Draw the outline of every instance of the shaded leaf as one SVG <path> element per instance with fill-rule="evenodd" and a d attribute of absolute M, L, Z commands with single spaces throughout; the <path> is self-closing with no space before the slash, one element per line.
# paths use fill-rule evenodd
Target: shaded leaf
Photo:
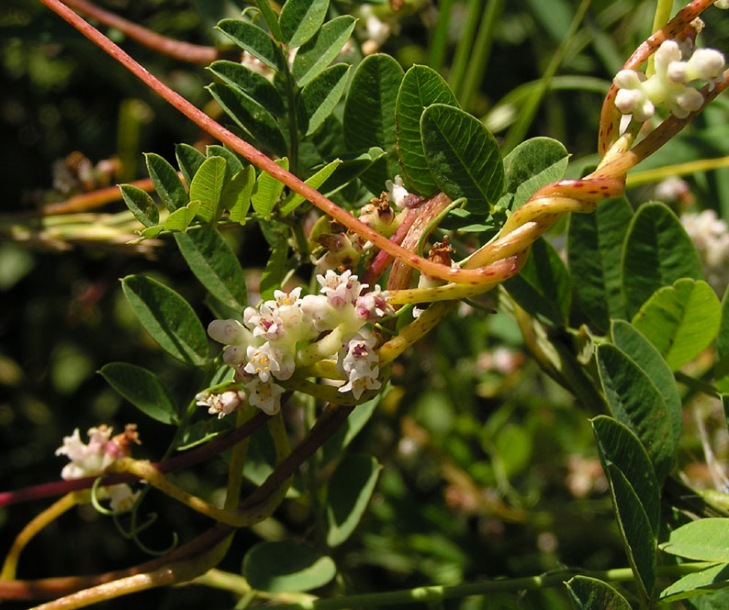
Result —
<path fill-rule="evenodd" d="M 603 344 L 597 348 L 597 360 L 600 379 L 610 410 L 615 418 L 631 428 L 641 441 L 651 459 L 657 479 L 662 482 L 672 468 L 675 449 L 673 425 L 669 416 L 662 396 L 653 382 L 643 370 L 621 350 L 611 344 Z"/>
<path fill-rule="evenodd" d="M 719 331 L 716 340 L 716 364 L 714 374 L 717 387 L 722 393 L 729 393 L 729 287 L 728 285 L 721 302 L 721 321 Z"/>
<path fill-rule="evenodd" d="M 603 201 L 592 214 L 570 214 L 567 248 L 569 266 L 573 276 L 580 278 L 574 285 L 575 298 L 583 312 L 598 330 L 605 332 L 609 329 L 610 319 L 627 318 L 622 288 L 621 257 L 624 238 L 633 215 L 632 208 L 625 198 L 620 198 Z"/>
<path fill-rule="evenodd" d="M 159 221 L 159 211 L 156 203 L 148 193 L 133 185 L 125 184 L 119 186 L 124 202 L 137 219 L 146 227 L 150 227 L 156 225 Z"/>
<path fill-rule="evenodd" d="M 504 287 L 520 306 L 533 316 L 556 327 L 566 326 L 571 303 L 571 277 L 559 255 L 549 243 L 540 238 L 533 244 L 529 258 L 518 275 L 504 282 Z"/>
<path fill-rule="evenodd" d="M 194 175 L 207 157 L 201 152 L 189 144 L 181 143 L 175 146 L 175 154 L 178 165 L 183 176 L 187 184 L 189 185 Z"/>
<path fill-rule="evenodd" d="M 239 308 L 246 303 L 247 297 L 245 280 L 241 266 L 236 256 L 228 244 L 215 228 L 208 226 L 203 226 L 196 230 L 185 233 L 175 234 L 175 239 L 182 254 L 193 273 L 204 287 L 217 299 L 228 307 Z"/>
<path fill-rule="evenodd" d="M 368 505 L 375 488 L 381 467 L 374 457 L 363 455 L 349 455 L 340 463 L 330 481 L 326 505 L 327 527 L 327 544 L 331 547 L 338 546 L 348 539 L 359 523 Z"/>
<path fill-rule="evenodd" d="M 299 100 L 299 106 L 300 126 L 306 135 L 310 135 L 318 129 L 332 113 L 337 105 L 344 91 L 351 66 L 344 64 L 337 64 L 326 69 L 303 88 L 300 93 Z"/>
<path fill-rule="evenodd" d="M 623 288 L 627 314 L 632 317 L 654 292 L 662 287 L 672 285 L 677 279 L 684 278 L 702 279 L 702 268 L 696 249 L 679 220 L 669 208 L 661 203 L 649 203 L 640 207 L 634 216 L 628 229 L 621 262 Z"/>
<path fill-rule="evenodd" d="M 629 323 L 622 320 L 614 320 L 611 327 L 611 333 L 614 344 L 637 364 L 646 375 L 653 382 L 664 401 L 673 432 L 674 443 L 678 443 L 681 432 L 683 415 L 682 405 L 676 382 L 671 369 L 653 344 Z"/>
<path fill-rule="evenodd" d="M 679 279 L 671 286 L 661 288 L 647 300 L 633 319 L 633 325 L 656 346 L 674 372 L 695 358 L 710 345 L 718 333 L 721 319 L 721 306 L 715 292 L 706 282 L 689 279 Z"/>
<path fill-rule="evenodd" d="M 463 197 L 467 197 L 469 212 L 488 214 L 494 204 L 502 193 L 504 178 L 504 169 L 496 140 L 478 119 L 457 108 L 442 104 L 435 104 L 427 107 L 421 118 L 421 135 L 426 157 L 431 173 L 441 190 L 453 200 Z"/>
<path fill-rule="evenodd" d="M 321 555 L 312 547 L 291 541 L 281 541 L 279 542 L 263 542 L 255 545 L 246 554 L 243 564 L 243 575 L 253 589 L 276 593 L 306 591 L 323 586 L 332 580 L 336 574 L 336 566 L 330 557 Z"/>
<path fill-rule="evenodd" d="M 191 306 L 176 292 L 157 281 L 147 277 L 130 275 L 122 279 L 122 289 L 132 309 L 142 325 L 149 334 L 166 352 L 182 362 L 195 366 L 203 366 L 208 360 L 208 342 L 204 328 Z"/>
<path fill-rule="evenodd" d="M 288 43 L 290 47 L 295 48 L 300 46 L 313 37 L 322 25 L 326 16 L 329 6 L 329 0 L 287 0 L 280 11 L 279 22 L 284 42 Z"/>
<path fill-rule="evenodd" d="M 623 596 L 609 584 L 605 582 L 594 578 L 583 576 L 575 576 L 565 583 L 570 594 L 573 605 L 576 610 L 631 610 L 631 606 Z"/>
<path fill-rule="evenodd" d="M 658 526 L 658 515 L 653 516 L 657 524 L 652 523 L 646 511 L 646 506 L 654 512 L 659 510 L 658 485 L 654 477 L 649 484 L 649 477 L 641 478 L 645 473 L 635 472 L 640 468 L 649 467 L 649 463 L 639 441 L 627 427 L 608 417 L 600 416 L 592 420 L 602 463 L 610 485 L 611 494 L 620 530 L 629 560 L 644 599 L 650 599 L 655 581 L 656 563 L 656 539 L 654 534 Z M 639 491 L 648 493 L 646 505 L 638 495 Z M 627 468 L 627 473 L 613 460 L 615 457 Z M 629 472 L 640 488 L 635 488 L 628 477 Z M 620 456 L 625 451 L 627 455 Z"/>
<path fill-rule="evenodd" d="M 230 38 L 235 44 L 275 70 L 283 68 L 283 61 L 279 49 L 266 31 L 251 23 L 240 19 L 224 19 L 215 27 Z"/>
<path fill-rule="evenodd" d="M 240 63 L 224 60 L 212 62 L 208 69 L 224 82 L 231 86 L 243 95 L 262 106 L 271 113 L 277 116 L 285 115 L 285 110 L 281 95 L 273 84 L 262 75 L 249 69 Z"/>
<path fill-rule="evenodd" d="M 288 240 L 286 235 L 281 235 L 274 246 L 270 257 L 262 274 L 259 290 L 262 300 L 267 300 L 273 298 L 274 291 L 280 288 L 287 271 L 288 249 Z"/>
<path fill-rule="evenodd" d="M 222 157 L 226 162 L 226 170 L 225 175 L 226 181 L 232 179 L 232 177 L 242 169 L 244 165 L 238 155 L 226 147 L 218 145 L 208 145 L 206 148 L 206 153 L 207 157 Z"/>
<path fill-rule="evenodd" d="M 292 65 L 292 73 L 298 85 L 303 87 L 310 82 L 334 61 L 353 32 L 356 21 L 352 16 L 344 15 L 335 18 L 324 24 L 314 36 L 299 48 Z"/>
<path fill-rule="evenodd" d="M 227 84 L 213 83 L 207 87 L 213 97 L 233 120 L 237 124 L 254 138 L 264 147 L 281 156 L 286 155 L 287 147 L 285 139 L 276 121 L 269 111 L 251 98 L 241 93 L 233 87 Z"/>
<path fill-rule="evenodd" d="M 118 362 L 107 364 L 101 368 L 100 373 L 115 391 L 149 417 L 165 424 L 178 424 L 177 408 L 166 389 L 155 375 L 147 369 L 127 363 Z"/>
<path fill-rule="evenodd" d="M 428 66 L 414 65 L 406 72 L 399 87 L 396 104 L 397 150 L 406 185 L 412 190 L 427 197 L 438 190 L 438 185 L 430 174 L 420 133 L 420 122 L 423 111 L 429 105 L 440 103 L 458 107 L 457 99 L 444 79 L 434 70 Z"/>
<path fill-rule="evenodd" d="M 154 153 L 145 153 L 145 159 L 149 175 L 156 191 L 165 207 L 171 212 L 186 205 L 189 200 L 187 192 L 176 171 L 165 159 Z"/>

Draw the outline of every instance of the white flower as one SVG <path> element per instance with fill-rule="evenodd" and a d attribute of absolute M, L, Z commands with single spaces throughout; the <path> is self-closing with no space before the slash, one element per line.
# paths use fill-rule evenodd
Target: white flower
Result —
<path fill-rule="evenodd" d="M 355 302 L 356 313 L 357 317 L 369 322 L 374 322 L 384 317 L 384 316 L 393 314 L 394 310 L 392 306 L 389 302 L 389 291 L 382 291 L 380 286 L 376 285 L 373 290 L 358 297 Z"/>
<path fill-rule="evenodd" d="M 363 289 L 369 287 L 360 283 L 357 276 L 352 274 L 351 270 L 346 270 L 342 274 L 338 274 L 332 270 L 328 270 L 325 275 L 318 275 L 317 280 L 321 286 L 320 293 L 326 296 L 330 304 L 335 308 L 340 308 L 353 303 L 360 294 Z"/>
<path fill-rule="evenodd" d="M 729 7 L 729 0 L 717 0 L 714 2 L 714 6 L 720 9 L 728 9 Z"/>
<path fill-rule="evenodd" d="M 381 387 L 381 383 L 378 379 L 379 372 L 378 357 L 375 347 L 376 339 L 371 332 L 363 331 L 345 345 L 339 352 L 337 366 L 340 373 L 349 380 L 339 388 L 340 392 L 351 392 L 355 399 L 359 399 L 363 392 L 367 390 L 376 390 Z"/>
<path fill-rule="evenodd" d="M 401 176 L 397 175 L 393 180 L 395 181 L 387 180 L 385 184 L 388 191 L 389 200 L 399 209 L 403 209 L 407 198 L 410 194 L 405 187 Z"/>
<path fill-rule="evenodd" d="M 723 293 L 724 289 L 729 281 L 729 227 L 725 221 L 719 218 L 714 210 L 705 210 L 697 214 L 684 214 L 681 218 L 684 227 L 696 246 L 703 264 L 704 269 L 707 279 L 717 292 Z"/>
<path fill-rule="evenodd" d="M 284 393 L 284 389 L 272 381 L 264 382 L 256 375 L 251 380 L 244 384 L 248 392 L 248 399 L 251 405 L 259 408 L 268 415 L 274 415 L 280 411 L 280 396 Z"/>
<path fill-rule="evenodd" d="M 699 110 L 704 102 L 704 97 L 693 85 L 699 82 L 708 82 L 711 87 L 722 80 L 725 63 L 724 56 L 718 51 L 710 49 L 697 49 L 687 60 L 683 61 L 681 48 L 675 40 L 668 40 L 663 42 L 654 55 L 654 74 L 648 79 L 643 73 L 632 70 L 620 70 L 613 79 L 614 85 L 619 89 L 614 103 L 620 112 L 642 122 L 647 120 L 654 114 L 656 106 L 666 105 L 671 113 L 678 118 L 685 118 L 692 112 Z"/>
<path fill-rule="evenodd" d="M 214 340 L 221 343 L 227 347 L 223 354 L 223 361 L 232 366 L 237 366 L 245 363 L 246 353 L 246 349 L 250 343 L 254 340 L 252 333 L 236 320 L 230 319 L 224 320 L 214 320 L 208 326 L 208 335 Z"/>
<path fill-rule="evenodd" d="M 197 405 L 208 407 L 208 413 L 212 415 L 216 415 L 219 419 L 237 410 L 246 401 L 246 394 L 241 391 L 233 391 L 231 390 L 220 393 L 202 392 L 196 395 Z"/>
<path fill-rule="evenodd" d="M 124 433 L 111 437 L 113 429 L 104 425 L 88 429 L 89 443 L 85 444 L 81 441 L 80 433 L 77 428 L 72 435 L 64 438 L 63 445 L 56 451 L 56 455 L 66 455 L 71 461 L 62 470 L 61 477 L 65 480 L 70 480 L 103 474 L 109 466 L 119 459 L 130 455 L 131 444 L 139 442 L 135 425 L 127 425 Z M 115 511 L 121 511 L 128 510 L 136 499 L 137 494 L 133 493 L 130 487 L 124 483 L 106 488 L 106 492 L 111 499 L 111 508 Z"/>

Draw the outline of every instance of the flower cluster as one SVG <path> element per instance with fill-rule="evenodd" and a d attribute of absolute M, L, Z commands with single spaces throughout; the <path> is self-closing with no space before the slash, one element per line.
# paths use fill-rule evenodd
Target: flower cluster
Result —
<path fill-rule="evenodd" d="M 117 436 L 111 437 L 113 429 L 105 425 L 88 429 L 87 433 L 89 440 L 88 445 L 83 443 L 77 428 L 71 436 L 64 437 L 63 446 L 56 450 L 56 455 L 66 455 L 71 461 L 63 468 L 61 476 L 64 480 L 68 480 L 103 474 L 109 466 L 119 459 L 130 455 L 131 444 L 139 444 L 138 434 L 135 425 L 126 425 L 125 431 Z M 137 494 L 132 492 L 131 488 L 126 484 L 120 484 L 107 487 L 106 492 L 111 500 L 111 508 L 115 511 L 122 511 L 129 510 L 136 499 Z"/>
<path fill-rule="evenodd" d="M 681 219 L 684 227 L 696 246 L 700 256 L 708 282 L 721 294 L 729 282 L 729 225 L 723 220 L 719 218 L 714 210 L 705 210 L 697 214 L 689 213 L 682 215 Z"/>
<path fill-rule="evenodd" d="M 632 115 L 635 120 L 642 122 L 653 116 L 656 106 L 665 104 L 673 115 L 679 118 L 686 118 L 690 113 L 700 109 L 704 101 L 703 95 L 692 85 L 698 82 L 707 82 L 711 87 L 722 80 L 725 63 L 724 56 L 719 51 L 711 49 L 696 49 L 687 60 L 682 60 L 682 52 L 678 42 L 668 39 L 661 44 L 654 57 L 654 73 L 648 78 L 644 73 L 628 69 L 619 71 L 612 81 L 619 89 L 614 102 L 619 111 L 626 115 Z"/>
<path fill-rule="evenodd" d="M 346 380 L 339 391 L 350 392 L 357 399 L 366 391 L 380 388 L 378 358 L 375 349 L 376 339 L 368 325 L 391 313 L 387 293 L 377 288 L 366 293 L 367 285 L 359 282 L 357 276 L 348 271 L 338 274 L 331 270 L 316 277 L 321 287 L 320 294 L 301 296 L 301 287 L 288 292 L 276 291 L 273 299 L 245 309 L 242 323 L 232 319 L 212 321 L 208 328 L 210 337 L 226 346 L 223 355 L 224 362 L 233 367 L 250 403 L 270 415 L 278 412 L 283 388 L 278 382 L 290 379 L 297 365 L 307 365 L 336 356 L 338 370 Z M 235 410 L 242 399 L 241 393 L 227 392 L 218 396 L 207 394 L 198 395 L 199 404 L 209 407 L 210 412 L 222 416 Z"/>

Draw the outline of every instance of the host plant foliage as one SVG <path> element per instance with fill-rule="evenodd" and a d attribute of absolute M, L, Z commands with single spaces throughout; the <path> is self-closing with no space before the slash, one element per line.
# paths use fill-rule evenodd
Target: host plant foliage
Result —
<path fill-rule="evenodd" d="M 676 462 L 684 419 L 682 397 L 699 391 L 725 399 L 729 389 L 729 297 L 717 298 L 723 280 L 705 271 L 699 252 L 672 209 L 654 201 L 634 209 L 624 196 L 627 173 L 674 137 L 729 85 L 723 53 L 700 47 L 703 12 L 709 29 L 723 18 L 711 0 L 694 0 L 665 22 L 629 57 L 609 88 L 596 130 L 599 159 L 579 177 L 568 165 L 569 153 L 560 142 L 540 136 L 503 148 L 482 121 L 462 109 L 460 99 L 438 71 L 422 64 L 404 69 L 392 56 L 371 52 L 389 27 L 364 4 L 350 15 L 328 0 L 289 0 L 280 5 L 261 0 L 215 27 L 230 45 L 202 56 L 214 81 L 207 87 L 220 112 L 212 119 L 174 92 L 78 15 L 83 12 L 134 35 L 128 25 L 82 1 L 41 0 L 217 141 L 203 149 L 179 143 L 175 166 L 156 153 L 145 155 L 150 182 L 121 185 L 121 195 L 137 224 L 135 241 L 172 240 L 207 293 L 208 327 L 180 293 L 148 275 L 124 276 L 121 290 L 142 326 L 166 354 L 205 374 L 205 381 L 183 406 L 172 398 L 160 376 L 133 363 L 113 362 L 100 369 L 106 381 L 140 411 L 140 420 L 115 437 L 107 424 L 67 436 L 58 452 L 71 460 L 61 474 L 66 483 L 3 494 L 3 504 L 60 493 L 66 494 L 27 524 L 7 553 L 0 582 L 0 599 L 49 600 L 43 608 L 76 608 L 145 589 L 208 578 L 236 542 L 235 530 L 259 526 L 286 501 L 306 501 L 324 514 L 306 544 L 292 536 L 253 545 L 245 554 L 242 576 L 222 585 L 243 596 L 240 606 L 266 600 L 302 608 L 372 606 L 564 586 L 575 608 L 649 608 L 729 586 L 729 514 L 723 490 L 687 498 L 677 491 Z M 377 486 L 382 467 L 372 455 L 348 453 L 350 442 L 394 387 L 389 381 L 400 356 L 438 326 L 463 303 L 513 316 L 539 365 L 588 412 L 629 567 L 592 574 L 577 568 L 541 576 L 358 595 L 339 594 L 328 600 L 302 594 L 342 578 L 347 569 L 330 557 L 355 531 Z M 160 493 L 211 519 L 209 528 L 136 566 L 103 575 L 24 580 L 16 573 L 22 552 L 35 535 L 74 506 L 88 503 L 114 518 L 140 546 L 148 495 Z M 225 500 L 196 497 L 169 475 L 200 462 L 226 456 Z M 266 264 L 254 293 L 232 243 L 256 224 L 265 243 Z M 134 447 L 145 435 L 144 415 L 176 429 L 173 442 L 157 463 L 133 458 Z M 544 234 L 569 215 L 565 259 Z M 303 413 L 307 432 L 292 448 L 288 429 L 293 413 Z M 300 466 L 317 459 L 322 473 L 300 478 Z M 137 39 L 154 47 L 155 36 L 141 31 Z"/>

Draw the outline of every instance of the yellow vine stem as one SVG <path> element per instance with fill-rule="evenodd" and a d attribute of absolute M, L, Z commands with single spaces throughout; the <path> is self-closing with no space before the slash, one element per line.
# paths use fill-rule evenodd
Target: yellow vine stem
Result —
<path fill-rule="evenodd" d="M 75 506 L 89 502 L 91 493 L 87 490 L 68 493 L 31 520 L 16 537 L 4 561 L 0 580 L 15 580 L 20 555 L 29 542 L 41 531 L 62 515 Z"/>
<path fill-rule="evenodd" d="M 277 492 L 270 495 L 263 504 L 258 504 L 248 509 L 236 503 L 230 508 L 219 508 L 177 486 L 148 461 L 129 458 L 120 458 L 109 467 L 108 472 L 131 474 L 193 510 L 224 524 L 237 528 L 249 526 L 258 523 L 271 515 L 283 500 L 291 482 L 290 478 L 281 484 Z M 291 452 L 281 413 L 269 419 L 268 428 L 274 443 L 277 463 L 283 461 Z M 229 497 L 238 494 L 239 483 L 229 488 Z"/>

